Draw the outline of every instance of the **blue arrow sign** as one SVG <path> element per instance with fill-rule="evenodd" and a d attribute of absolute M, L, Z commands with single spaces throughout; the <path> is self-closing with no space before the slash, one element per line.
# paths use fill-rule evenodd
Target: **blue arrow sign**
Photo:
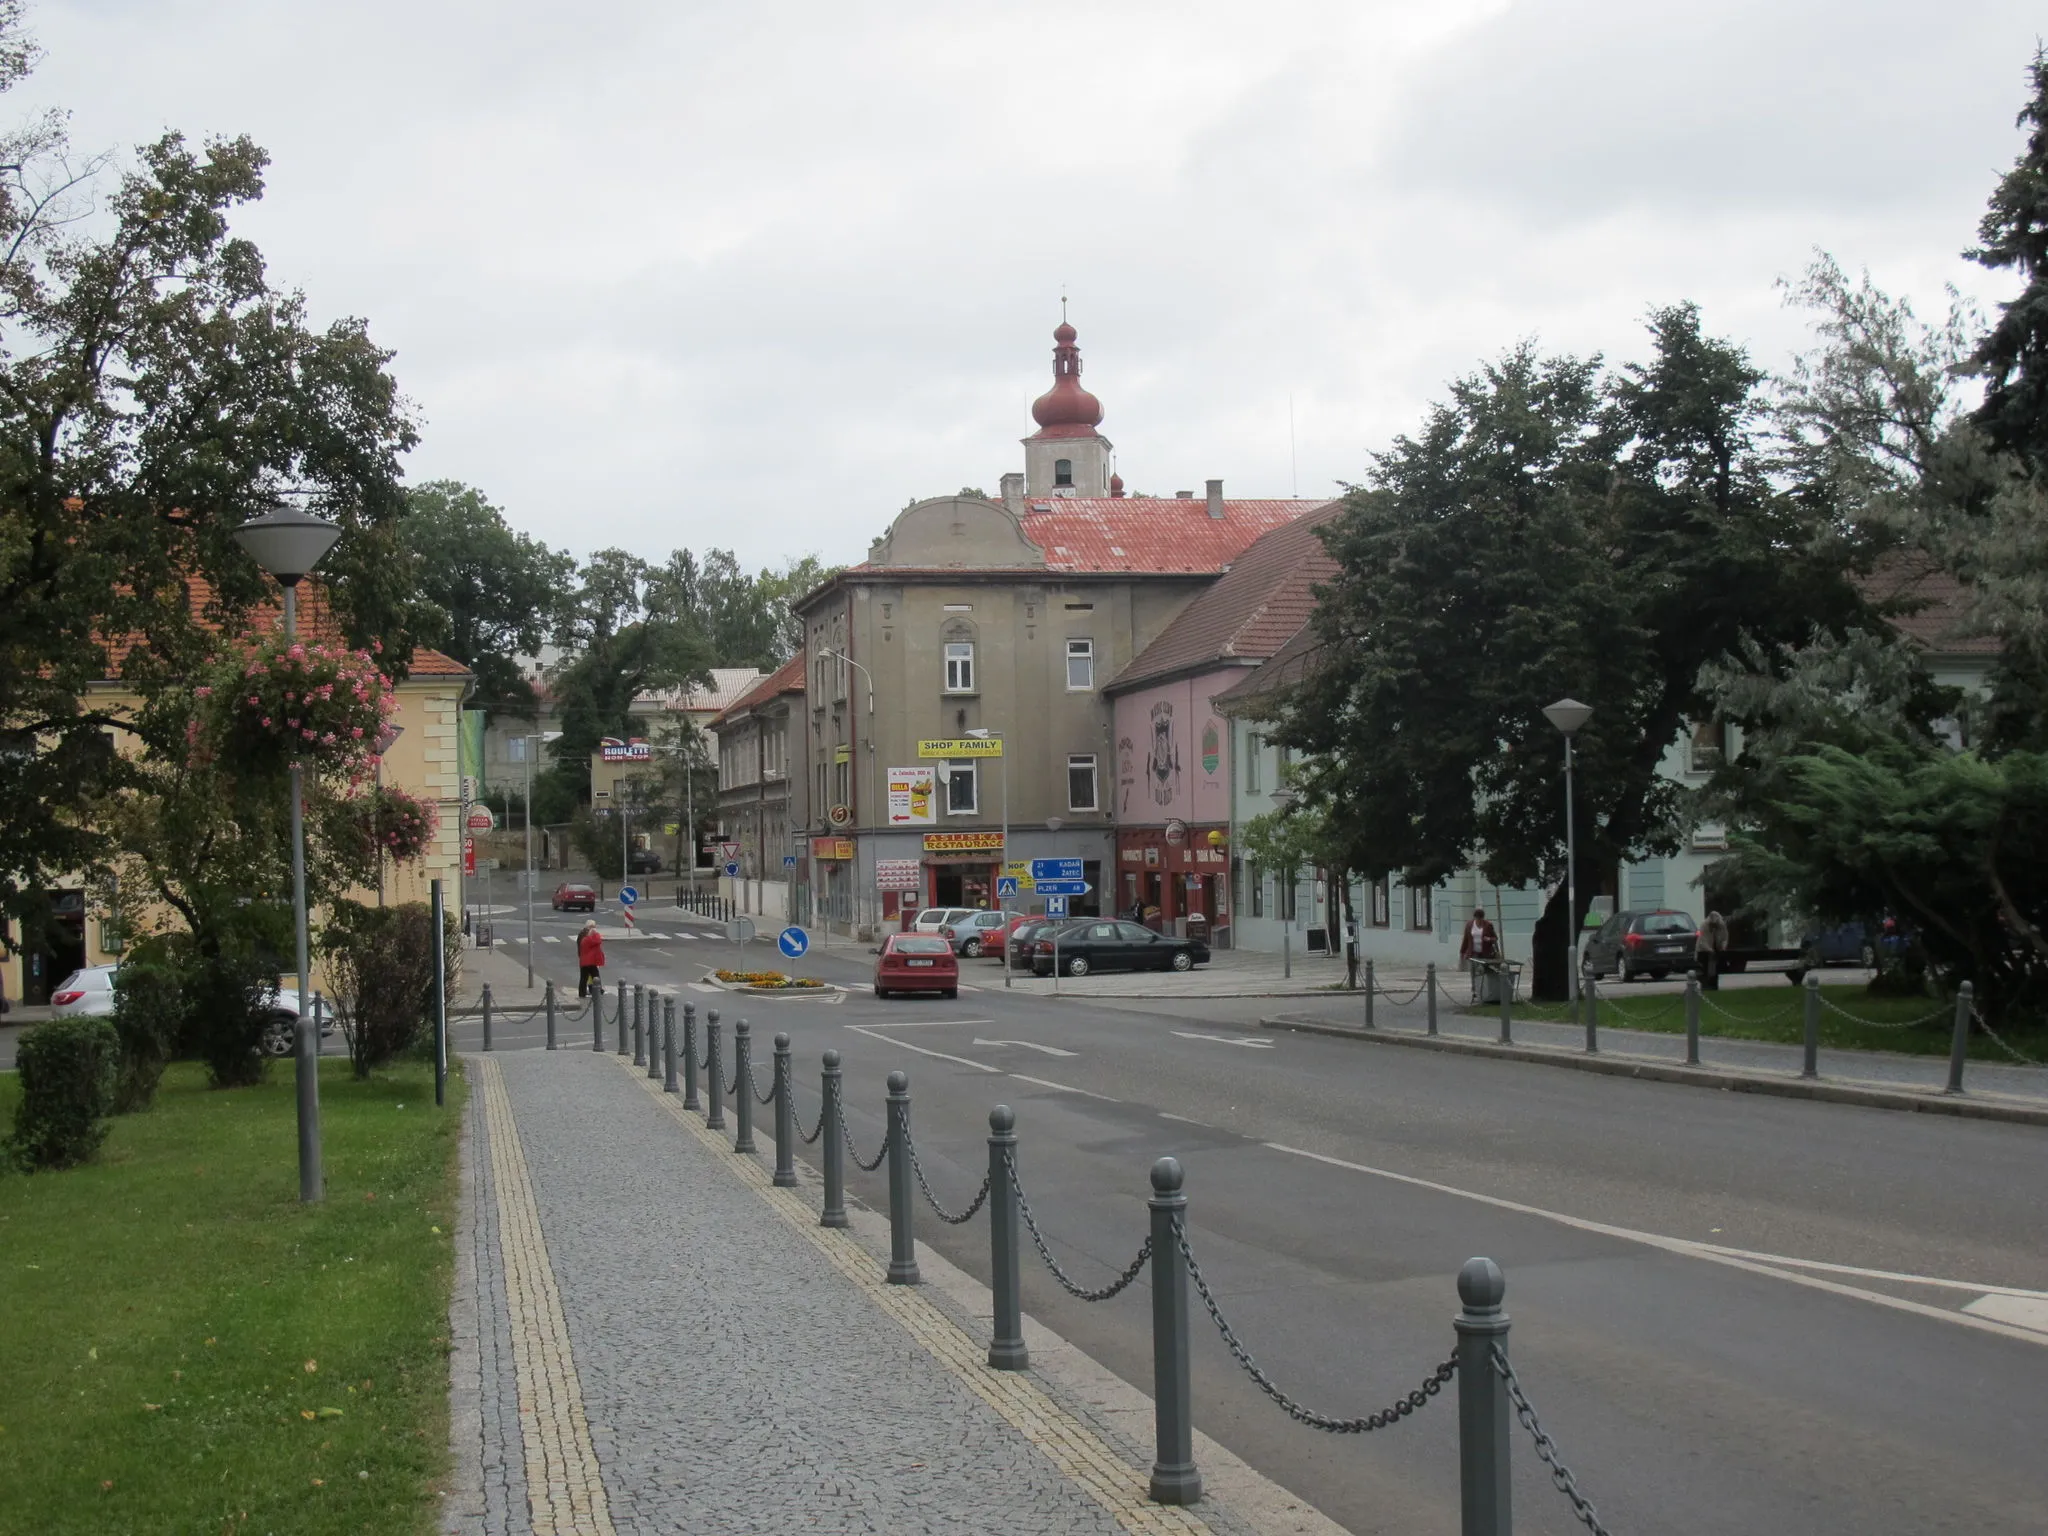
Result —
<path fill-rule="evenodd" d="M 1047 896 L 1045 903 L 1045 914 L 1048 918 L 1063 917 L 1068 916 L 1068 898 L 1064 896 Z"/>
<path fill-rule="evenodd" d="M 1036 894 L 1048 897 L 1056 896 L 1065 897 L 1082 896 L 1088 894 L 1090 887 L 1088 883 L 1078 879 L 1068 880 L 1064 879 L 1052 880 L 1039 879 L 1035 881 Z"/>
<path fill-rule="evenodd" d="M 1057 881 L 1081 881 L 1084 877 L 1083 859 L 1077 858 L 1062 858 L 1036 858 L 1030 861 L 1030 873 L 1034 882 Z"/>
<path fill-rule="evenodd" d="M 792 926 L 782 930 L 778 936 L 778 948 L 785 957 L 792 959 L 802 958 L 808 949 L 808 936 L 802 928 Z"/>
<path fill-rule="evenodd" d="M 729 861 L 724 864 L 723 869 L 724 874 L 729 877 L 738 877 L 740 873 L 740 866 L 738 861 Z"/>
<path fill-rule="evenodd" d="M 629 885 L 622 887 L 618 893 L 618 899 L 622 906 L 630 907 L 636 904 L 640 898 L 636 888 Z"/>
<path fill-rule="evenodd" d="M 1017 896 L 1020 892 L 1020 884 L 1018 878 L 1007 876 L 998 877 L 997 886 L 997 895 L 1005 897 Z"/>

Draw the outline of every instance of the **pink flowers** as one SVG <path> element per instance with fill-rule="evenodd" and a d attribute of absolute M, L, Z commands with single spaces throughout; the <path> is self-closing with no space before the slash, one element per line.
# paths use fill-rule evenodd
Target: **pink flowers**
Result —
<path fill-rule="evenodd" d="M 350 733 L 351 739 L 361 739 L 364 734 L 362 727 L 352 727 Z"/>
<path fill-rule="evenodd" d="M 209 686 L 200 686 L 195 691 L 195 696 L 199 698 L 207 698 L 212 695 L 213 689 Z"/>
<path fill-rule="evenodd" d="M 263 716 L 261 722 L 263 727 L 268 728 L 272 726 L 272 719 L 268 716 Z"/>

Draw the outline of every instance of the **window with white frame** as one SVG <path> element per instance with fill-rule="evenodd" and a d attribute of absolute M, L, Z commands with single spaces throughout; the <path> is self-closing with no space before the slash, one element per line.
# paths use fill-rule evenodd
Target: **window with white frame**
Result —
<path fill-rule="evenodd" d="M 1069 809 L 1073 811 L 1094 811 L 1098 809 L 1097 790 L 1097 758 L 1093 755 L 1070 755 L 1068 759 L 1068 791 Z"/>
<path fill-rule="evenodd" d="M 949 763 L 946 784 L 946 801 L 948 814 L 969 815 L 978 813 L 978 765 L 972 761 Z"/>
<path fill-rule="evenodd" d="M 1722 766 L 1726 753 L 1726 728 L 1721 722 L 1705 722 L 1692 727 L 1687 744 L 1687 771 L 1697 774 L 1710 774 Z"/>
<path fill-rule="evenodd" d="M 1244 788 L 1249 792 L 1262 792 L 1262 760 L 1264 745 L 1263 738 L 1257 733 L 1250 733 L 1246 739 L 1244 778 Z"/>
<path fill-rule="evenodd" d="M 1425 886 L 1408 888 L 1409 926 L 1415 931 L 1428 931 L 1434 929 L 1433 887 Z"/>
<path fill-rule="evenodd" d="M 1370 920 L 1372 927 L 1389 928 L 1391 921 L 1391 890 L 1389 878 L 1383 877 L 1372 883 Z"/>
<path fill-rule="evenodd" d="M 1094 652 L 1092 638 L 1069 638 L 1066 643 L 1066 686 L 1069 691 L 1091 691 L 1094 685 Z"/>
<path fill-rule="evenodd" d="M 944 648 L 945 676 L 945 691 L 951 693 L 968 693 L 975 691 L 974 662 L 974 644 L 967 641 L 948 641 Z"/>

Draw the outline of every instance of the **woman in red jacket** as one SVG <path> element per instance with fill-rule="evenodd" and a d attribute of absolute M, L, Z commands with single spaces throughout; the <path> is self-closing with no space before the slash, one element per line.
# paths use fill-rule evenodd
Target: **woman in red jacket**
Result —
<path fill-rule="evenodd" d="M 602 942 L 595 920 L 586 920 L 578 936 L 577 948 L 580 970 L 579 997 L 585 997 L 594 989 L 602 991 L 600 972 L 605 960 Z"/>

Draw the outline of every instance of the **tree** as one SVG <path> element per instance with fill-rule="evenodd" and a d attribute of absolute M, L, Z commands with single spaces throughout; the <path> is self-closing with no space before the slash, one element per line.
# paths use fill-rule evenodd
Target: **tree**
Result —
<path fill-rule="evenodd" d="M 1701 669 L 1748 641 L 1772 651 L 1804 641 L 1815 624 L 1839 632 L 1871 620 L 1848 574 L 1848 547 L 1813 509 L 1773 492 L 1758 435 L 1761 377 L 1738 348 L 1704 335 L 1692 305 L 1650 314 L 1651 360 L 1606 374 L 1597 361 L 1541 357 L 1527 344 L 1453 388 L 1415 438 L 1399 438 L 1322 536 L 1339 566 L 1316 611 L 1319 659 L 1301 683 L 1281 692 L 1274 739 L 1304 753 L 1300 790 L 1342 839 L 1345 868 L 1430 885 L 1475 864 L 1491 883 L 1553 886 L 1534 938 L 1534 994 L 1563 996 L 1569 936 L 1618 862 L 1674 851 L 1693 810 L 1659 765 L 1686 730 L 1715 718 Z M 1565 913 L 1562 743 L 1539 711 L 1565 693 L 1596 710 L 1575 741 L 1579 912 Z"/>
<path fill-rule="evenodd" d="M 2017 126 L 2030 132 L 2025 150 L 1996 188 L 1978 229 L 1980 245 L 1966 255 L 1992 270 L 2015 270 L 2025 281 L 2020 295 L 2002 306 L 1999 320 L 1982 339 L 1971 360 L 1989 383 L 1976 417 L 1996 451 L 2015 455 L 2034 471 L 2048 469 L 2048 51 L 2038 49 L 2028 71 L 2034 94 L 2017 116 Z"/>
<path fill-rule="evenodd" d="M 321 572 L 350 637 L 405 658 L 419 617 L 399 536 L 398 458 L 415 440 L 413 419 L 362 321 L 312 325 L 303 296 L 273 284 L 254 245 L 230 233 L 232 211 L 260 197 L 266 154 L 247 138 L 212 140 L 196 150 L 174 132 L 138 150 L 134 167 L 117 173 L 104 158 L 73 159 L 54 118 L 0 143 L 0 913 L 40 923 L 51 883 L 98 863 L 103 846 L 86 810 L 127 778 L 127 761 L 107 750 L 107 730 L 127 723 L 100 705 L 90 686 L 117 673 L 148 695 L 187 675 L 207 657 L 213 624 L 230 623 L 272 589 L 231 535 L 236 525 L 298 491 L 348 530 Z M 34 57 L 19 29 L 20 5 L 0 2 L 0 90 L 19 82 Z"/>
<path fill-rule="evenodd" d="M 536 655 L 558 625 L 576 569 L 573 558 L 509 527 L 502 512 L 478 490 L 456 481 L 439 479 L 409 490 L 403 536 L 416 564 L 420 593 L 446 616 L 437 644 L 477 675 L 472 707 L 532 717 L 536 704 L 533 690 L 517 659 Z"/>

